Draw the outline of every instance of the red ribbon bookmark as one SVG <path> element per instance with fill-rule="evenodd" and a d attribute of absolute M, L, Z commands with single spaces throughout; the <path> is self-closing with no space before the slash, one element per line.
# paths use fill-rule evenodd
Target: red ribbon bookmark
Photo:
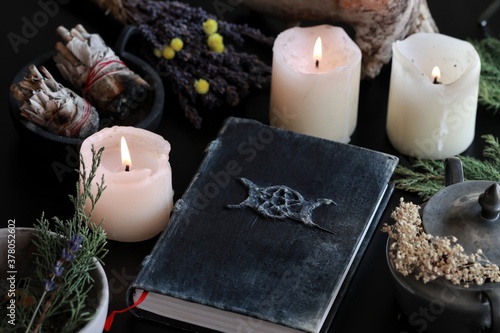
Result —
<path fill-rule="evenodd" d="M 109 331 L 113 322 L 114 318 L 114 316 L 118 313 L 122 313 L 130 310 L 136 307 L 145 300 L 146 296 L 148 295 L 148 291 L 143 291 L 141 295 L 137 301 L 132 305 L 129 307 L 125 309 L 119 310 L 115 310 L 110 313 L 106 320 L 104 328 L 105 331 Z"/>

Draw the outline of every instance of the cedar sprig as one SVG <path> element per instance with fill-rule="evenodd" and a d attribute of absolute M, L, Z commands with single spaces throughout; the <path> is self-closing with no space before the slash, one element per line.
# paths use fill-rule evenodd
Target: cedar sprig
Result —
<path fill-rule="evenodd" d="M 480 57 L 481 63 L 481 72 L 479 86 L 479 102 L 496 115 L 500 110 L 500 61 L 499 63 L 500 55 L 500 40 L 493 37 L 489 37 L 479 40 L 470 40 L 471 44 L 475 47 Z"/>
<path fill-rule="evenodd" d="M 407 191 L 416 193 L 416 194 L 425 200 L 427 200 L 436 192 L 443 187 L 444 181 L 444 177 L 442 161 L 430 160 L 416 159 L 411 168 L 401 165 L 402 164 L 397 165 L 394 175 L 394 183 L 396 188 Z"/>
<path fill-rule="evenodd" d="M 246 38 L 271 46 L 275 38 L 266 36 L 256 29 L 244 24 L 231 23 L 221 20 L 199 7 L 193 7 L 188 4 L 175 1 L 141 0 L 123 0 L 119 1 L 93 0 L 103 8 L 107 8 L 122 23 L 136 26 L 140 32 L 142 43 L 141 56 L 154 67 L 162 77 L 168 81 L 185 115 L 196 128 L 200 128 L 202 124 L 201 110 L 210 111 L 224 105 L 236 106 L 254 88 L 261 88 L 270 83 L 271 67 L 253 54 L 238 51 L 236 47 L 241 47 Z M 223 37 L 224 50 L 220 52 L 213 51 L 207 44 L 207 37 L 202 26 L 209 18 L 218 22 L 218 33 Z M 184 47 L 168 60 L 159 53 L 176 38 L 182 40 Z M 208 92 L 199 93 L 193 86 L 195 81 L 204 78 L 209 84 Z M 115 8 L 119 2 L 121 10 Z M 155 57 L 154 49 L 158 50 Z"/>
<path fill-rule="evenodd" d="M 396 168 L 393 179 L 396 188 L 406 191 L 415 193 L 425 201 L 429 199 L 438 191 L 445 186 L 444 182 L 445 168 L 443 160 L 429 160 L 416 158 L 409 167 L 399 164 Z M 490 134 L 482 136 L 486 143 L 483 153 L 484 160 L 468 156 L 458 156 L 462 162 L 465 180 L 481 180 L 500 181 L 500 145 L 498 139 Z"/>
<path fill-rule="evenodd" d="M 106 234 L 101 224 L 97 225 L 90 221 L 91 214 L 87 215 L 85 211 L 86 200 L 91 200 L 91 212 L 105 188 L 104 178 L 96 182 L 97 190 L 94 196 L 91 191 L 96 171 L 101 159 L 103 148 L 96 152 L 92 146 L 93 161 L 89 171 L 80 156 L 81 168 L 76 186 L 76 196 L 70 195 L 70 199 L 74 206 L 75 210 L 73 217 L 64 221 L 55 216 L 51 224 L 43 214 L 34 225 L 34 234 L 33 243 L 35 247 L 33 276 L 23 277 L 22 294 L 25 300 L 18 301 L 22 306 L 16 308 L 17 313 L 16 332 L 34 333 L 39 332 L 76 332 L 95 316 L 95 310 L 89 306 L 95 304 L 95 300 L 89 299 L 89 295 L 94 281 L 90 273 L 94 269 L 96 260 L 103 264 L 102 260 L 107 253 L 106 244 Z"/>

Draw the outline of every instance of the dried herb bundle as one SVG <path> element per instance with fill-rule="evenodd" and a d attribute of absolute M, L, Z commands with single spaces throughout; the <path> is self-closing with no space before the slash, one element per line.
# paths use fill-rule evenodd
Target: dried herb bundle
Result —
<path fill-rule="evenodd" d="M 70 30 L 61 26 L 56 29 L 63 41 L 57 42 L 55 47 L 58 53 L 54 58 L 57 67 L 63 77 L 80 91 L 84 98 L 88 99 L 97 109 L 102 114 L 110 114 L 117 115 L 122 120 L 129 115 L 129 108 L 127 102 L 134 100 L 134 96 L 140 96 L 148 89 L 149 85 L 144 79 L 130 69 L 126 65 L 102 39 L 98 34 L 89 34 L 82 25 L 77 25 Z"/>
<path fill-rule="evenodd" d="M 97 131 L 99 124 L 99 116 L 95 108 L 88 102 L 71 90 L 56 81 L 45 67 L 40 67 L 40 72 L 33 64 L 29 68 L 31 74 L 22 81 L 11 85 L 10 89 L 15 99 L 20 102 L 20 112 L 23 117 L 50 132 L 56 134 L 69 137 L 77 137 L 84 138 Z"/>
<path fill-rule="evenodd" d="M 272 46 L 273 39 L 262 34 L 259 30 L 243 25 L 214 20 L 214 16 L 199 8 L 195 8 L 187 4 L 174 1 L 142 0 L 92 0 L 104 10 L 109 10 L 115 18 L 124 24 L 136 26 L 139 30 L 145 45 L 142 50 L 144 59 L 154 66 L 160 74 L 168 79 L 186 116 L 197 128 L 201 128 L 202 118 L 198 111 L 200 107 L 211 110 L 224 104 L 237 105 L 249 92 L 251 88 L 261 88 L 270 81 L 271 68 L 255 55 L 237 51 L 231 42 L 238 46 L 243 44 L 245 37 Z M 217 24 L 215 31 L 204 26 L 208 21 Z"/>

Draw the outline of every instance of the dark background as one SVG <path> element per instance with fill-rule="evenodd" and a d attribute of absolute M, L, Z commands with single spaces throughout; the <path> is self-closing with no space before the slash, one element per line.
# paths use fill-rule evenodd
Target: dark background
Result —
<path fill-rule="evenodd" d="M 90 32 L 98 32 L 111 47 L 123 27 L 89 1 L 69 0 L 58 2 L 58 11 L 32 37 L 15 52 L 7 37 L 8 32 L 20 34 L 25 19 L 31 20 L 41 9 L 38 1 L 15 0 L 0 3 L 2 37 L 0 69 L 1 96 L 0 113 L 0 175 L 2 192 L 0 227 L 6 227 L 8 219 L 15 219 L 17 226 L 30 226 L 44 212 L 47 217 L 56 216 L 64 218 L 72 215 L 72 207 L 67 194 L 74 194 L 76 174 L 67 170 L 78 167 L 76 150 L 64 147 L 49 151 L 36 148 L 34 142 L 23 140 L 14 127 L 8 103 L 9 86 L 20 68 L 41 54 L 52 50 L 58 37 L 55 31 L 60 24 L 69 28 L 81 22 Z M 330 331 L 339 332 L 379 331 L 392 332 L 416 332 L 421 327 L 411 327 L 400 313 L 394 295 L 385 260 L 385 235 L 377 231 L 370 244 Z M 166 84 L 164 117 L 157 131 L 172 144 L 170 160 L 173 172 L 173 184 L 176 199 L 181 196 L 199 164 L 203 150 L 209 141 L 214 138 L 223 119 L 229 115 L 252 118 L 267 123 L 269 96 L 269 86 L 253 92 L 236 107 L 229 107 L 211 111 L 215 114 L 205 121 L 203 129 L 197 130 L 187 121 Z M 358 124 L 352 139 L 352 144 L 393 154 L 399 157 L 402 163 L 412 162 L 392 148 L 384 132 L 389 82 L 390 65 L 386 65 L 377 78 L 363 80 L 360 93 Z M 148 254 L 157 239 L 137 243 L 108 242 L 109 254 L 104 260 L 110 286 L 110 311 L 125 308 L 125 292 L 144 256 Z M 429 6 L 441 33 L 462 39 L 477 39 L 485 37 L 477 19 L 491 2 L 483 0 L 429 0 Z M 233 22 L 245 23 L 258 28 L 267 35 L 274 36 L 286 27 L 284 22 L 255 13 L 241 5 L 234 5 L 235 1 L 223 2 L 234 8 L 218 18 Z M 464 154 L 478 157 L 482 156 L 483 142 L 480 135 L 487 134 L 500 135 L 500 117 L 479 106 L 475 142 Z M 129 313 L 117 315 L 111 332 L 175 332 L 162 325 L 136 318 Z M 413 201 L 419 200 L 414 196 L 396 190 L 381 222 L 389 222 L 388 214 L 402 196 Z M 248 44 L 248 51 L 256 53 L 269 64 L 272 57 L 271 48 Z M 216 1 L 189 2 L 196 6 L 200 5 L 214 14 Z M 500 30 L 491 23 L 492 32 L 497 35 Z M 500 18 L 499 13 L 491 20 Z"/>

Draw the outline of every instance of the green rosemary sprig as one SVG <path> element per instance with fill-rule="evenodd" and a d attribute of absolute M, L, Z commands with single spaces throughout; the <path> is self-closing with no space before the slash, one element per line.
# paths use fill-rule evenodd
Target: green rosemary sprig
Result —
<path fill-rule="evenodd" d="M 64 221 L 55 216 L 50 223 L 43 213 L 34 225 L 34 236 L 32 242 L 35 247 L 33 265 L 33 275 L 21 278 L 23 283 L 17 287 L 21 295 L 17 300 L 16 315 L 17 319 L 15 332 L 35 333 L 40 332 L 76 332 L 95 316 L 96 299 L 91 299 L 90 293 L 94 282 L 91 272 L 95 267 L 97 261 L 101 263 L 107 253 L 106 244 L 106 234 L 101 224 L 97 225 L 91 222 L 91 214 L 87 214 L 85 210 L 86 202 L 90 201 L 91 212 L 105 188 L 104 178 L 96 182 L 97 188 L 96 195 L 92 194 L 91 189 L 102 156 L 103 148 L 96 152 L 92 146 L 93 160 L 89 171 L 80 155 L 81 168 L 79 172 L 79 179 L 76 185 L 76 195 L 69 196 L 75 210 L 73 217 Z M 0 330 L 5 329 L 1 324 Z"/>
<path fill-rule="evenodd" d="M 500 110 L 500 40 L 494 37 L 490 37 L 479 40 L 470 40 L 471 44 L 476 48 L 481 60 L 481 72 L 479 86 L 479 102 L 496 115 Z"/>
<path fill-rule="evenodd" d="M 407 167 L 400 164 L 396 168 L 393 179 L 396 188 L 406 191 L 415 193 L 425 201 L 427 200 L 439 190 L 444 187 L 444 176 L 445 174 L 444 161 L 440 160 L 433 160 L 417 159 L 412 163 L 411 167 Z M 484 160 L 468 156 L 458 156 L 461 160 L 463 165 L 464 177 L 467 180 L 483 180 L 500 181 L 500 145 L 498 139 L 489 134 L 482 136 L 486 143 L 483 153 Z"/>

